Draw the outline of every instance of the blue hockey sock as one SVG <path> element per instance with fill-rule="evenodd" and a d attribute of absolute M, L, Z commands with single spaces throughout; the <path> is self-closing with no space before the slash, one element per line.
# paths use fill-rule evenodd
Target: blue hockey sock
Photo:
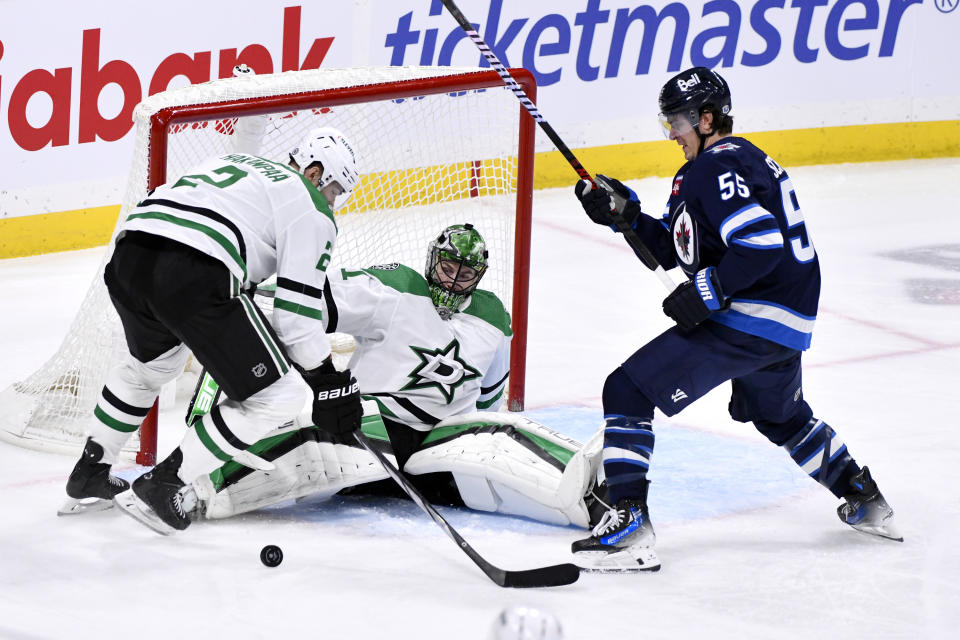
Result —
<path fill-rule="evenodd" d="M 845 444 L 831 427 L 823 421 L 813 417 L 801 430 L 783 445 L 795 462 L 812 478 L 831 491 L 835 496 L 840 497 L 849 490 L 849 478 L 859 472 L 860 468 L 849 453 Z"/>
<path fill-rule="evenodd" d="M 650 419 L 608 414 L 605 418 L 606 424 L 604 432 L 603 465 L 611 504 L 615 504 L 624 498 L 638 498 L 646 494 L 643 489 L 654 446 L 655 437 L 652 428 Z"/>

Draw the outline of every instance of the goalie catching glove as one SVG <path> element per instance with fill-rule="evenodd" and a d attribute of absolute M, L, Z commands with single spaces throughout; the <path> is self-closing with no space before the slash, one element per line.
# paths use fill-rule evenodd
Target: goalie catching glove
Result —
<path fill-rule="evenodd" d="M 360 427 L 362 412 L 358 383 L 349 370 L 337 371 L 328 357 L 318 368 L 300 372 L 313 392 L 312 421 L 317 427 L 338 439 L 342 439 L 347 435 Z"/>
<path fill-rule="evenodd" d="M 585 211 L 592 221 L 601 225 L 610 226 L 615 232 L 619 232 L 626 228 L 633 228 L 641 212 L 639 200 L 637 194 L 617 180 L 599 174 L 596 178 L 596 188 L 588 180 L 582 180 L 575 185 L 575 194 L 580 201 Z M 618 225 L 617 215 L 622 221 Z"/>

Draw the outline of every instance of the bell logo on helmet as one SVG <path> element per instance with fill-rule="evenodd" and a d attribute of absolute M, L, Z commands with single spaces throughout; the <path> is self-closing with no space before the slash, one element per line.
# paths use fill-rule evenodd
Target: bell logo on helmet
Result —
<path fill-rule="evenodd" d="M 698 75 L 694 73 L 686 80 L 682 78 L 678 79 L 678 88 L 682 91 L 686 91 L 694 87 L 700 83 Z"/>

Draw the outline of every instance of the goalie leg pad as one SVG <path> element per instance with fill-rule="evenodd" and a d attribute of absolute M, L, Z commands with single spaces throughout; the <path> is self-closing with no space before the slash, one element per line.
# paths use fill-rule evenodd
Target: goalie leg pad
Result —
<path fill-rule="evenodd" d="M 251 449 L 258 451 L 258 455 L 272 462 L 275 468 L 269 471 L 254 471 L 226 465 L 212 474 L 200 477 L 193 483 L 206 518 L 219 519 L 306 496 L 328 497 L 347 487 L 388 478 L 387 474 L 373 456 L 357 445 L 335 444 L 324 440 L 320 431 L 313 427 L 302 428 L 292 427 L 270 435 Z"/>
<path fill-rule="evenodd" d="M 438 472 L 451 472 L 464 502 L 469 508 L 522 516 L 554 524 L 587 527 L 590 518 L 583 497 L 592 487 L 596 477 L 602 440 L 595 437 L 586 446 L 528 419 L 511 414 L 484 412 L 458 416 L 439 423 L 424 440 L 421 450 L 412 454 L 403 471 L 415 475 Z"/>
<path fill-rule="evenodd" d="M 180 445 L 184 458 L 178 475 L 186 482 L 190 482 L 202 475 L 206 475 L 231 460 L 260 469 L 271 469 L 271 465 L 246 450 L 277 426 L 290 423 L 304 405 L 306 398 L 306 388 L 299 374 L 291 371 L 272 384 L 242 401 L 226 399 L 195 423 L 193 429 L 188 429 Z"/>

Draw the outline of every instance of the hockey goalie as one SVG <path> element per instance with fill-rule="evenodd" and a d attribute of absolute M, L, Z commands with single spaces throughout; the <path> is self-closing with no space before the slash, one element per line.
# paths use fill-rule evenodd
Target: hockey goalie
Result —
<path fill-rule="evenodd" d="M 424 274 L 399 263 L 329 273 L 320 308 L 326 331 L 352 335 L 356 345 L 348 366 L 358 380 L 364 403 L 363 429 L 433 502 L 521 516 L 561 525 L 590 526 L 592 505 L 602 512 L 595 489 L 600 439 L 594 439 L 585 446 L 522 416 L 499 412 L 509 371 L 510 317 L 496 294 L 477 288 L 488 266 L 488 252 L 480 232 L 468 223 L 445 228 L 429 246 Z M 339 492 L 384 494 L 396 489 L 379 463 L 348 435 L 331 433 L 306 414 L 254 444 L 247 451 L 273 465 L 273 470 L 256 470 L 233 461 L 192 483 L 197 503 L 191 518 L 222 518 L 304 496 L 329 496 Z M 220 392 L 215 380 L 205 374 L 200 378 L 188 421 L 193 423 L 215 404 Z"/>

